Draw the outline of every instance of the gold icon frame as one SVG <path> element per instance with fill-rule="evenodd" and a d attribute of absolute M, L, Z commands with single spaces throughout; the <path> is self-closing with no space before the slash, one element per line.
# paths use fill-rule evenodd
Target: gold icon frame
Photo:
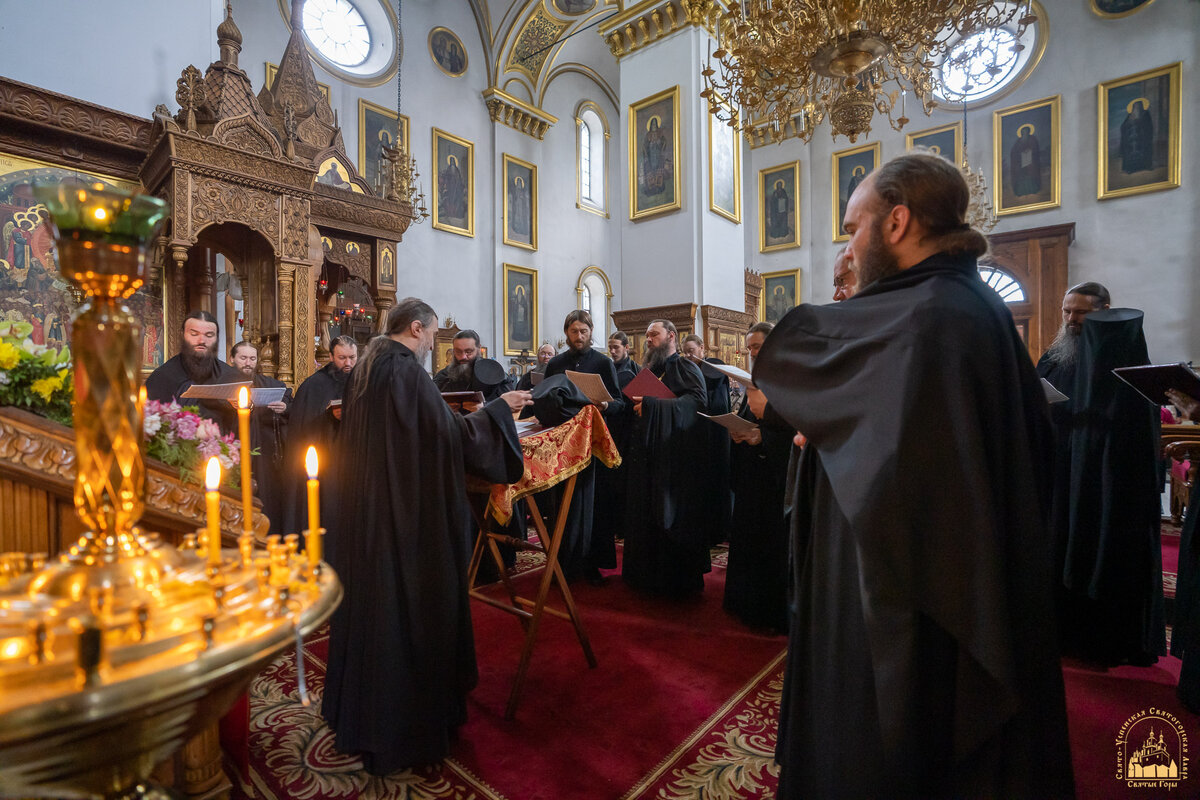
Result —
<path fill-rule="evenodd" d="M 473 238 L 475 234 L 475 199 L 474 180 L 475 162 L 472 142 L 434 127 L 432 131 L 432 226 L 436 229 Z M 440 183 L 439 179 L 440 165 L 443 160 L 440 156 L 439 146 L 441 142 L 458 145 L 467 151 L 468 165 L 465 178 L 467 190 L 468 205 L 466 221 L 466 227 L 460 227 L 441 219 L 440 208 Z"/>
<path fill-rule="evenodd" d="M 1181 119 L 1182 115 L 1182 62 L 1175 63 L 1100 83 L 1097 88 L 1098 92 L 1097 122 L 1098 126 L 1098 144 L 1097 199 L 1108 199 L 1176 188 L 1181 185 L 1182 141 Z M 1107 157 L 1110 145 L 1108 124 L 1109 108 L 1109 96 L 1112 91 L 1121 87 L 1163 77 L 1168 78 L 1169 118 L 1166 175 L 1165 180 L 1116 189 L 1110 188 L 1109 161 Z"/>
<path fill-rule="evenodd" d="M 627 162 L 630 220 L 638 220 L 680 209 L 682 205 L 681 180 L 682 166 L 680 156 L 680 127 L 679 98 L 680 86 L 670 88 L 628 105 L 628 143 Z M 637 198 L 637 169 L 638 131 L 649 125 L 650 117 L 646 117 L 644 124 L 640 113 L 669 98 L 672 118 L 672 167 L 673 201 L 654 206 L 639 208 Z"/>

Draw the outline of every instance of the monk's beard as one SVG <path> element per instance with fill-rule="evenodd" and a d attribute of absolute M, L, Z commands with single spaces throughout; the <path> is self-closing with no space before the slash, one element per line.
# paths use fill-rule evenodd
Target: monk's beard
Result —
<path fill-rule="evenodd" d="M 900 272 L 897 258 L 884 245 L 882 234 L 882 226 L 883 220 L 882 216 L 872 226 L 866 250 L 861 259 L 856 259 L 859 266 L 858 285 L 865 287 L 869 286 L 878 280 Z"/>
<path fill-rule="evenodd" d="M 645 350 L 645 367 L 657 372 L 659 368 L 663 366 L 671 354 L 670 349 L 670 342 L 666 342 L 658 347 L 653 347 L 647 343 Z"/>
<path fill-rule="evenodd" d="M 1080 332 L 1064 322 L 1050 345 L 1047 349 L 1045 355 L 1049 363 L 1060 366 L 1072 366 L 1077 360 L 1080 341 Z"/>
<path fill-rule="evenodd" d="M 186 345 L 181 352 L 182 366 L 189 379 L 195 383 L 199 383 L 210 379 L 214 373 L 216 358 L 215 348 L 207 348 L 202 351 L 198 351 L 194 348 Z"/>
<path fill-rule="evenodd" d="M 470 381 L 473 376 L 473 371 L 474 361 L 467 361 L 461 363 L 455 362 L 448 367 L 448 378 L 453 381 Z"/>

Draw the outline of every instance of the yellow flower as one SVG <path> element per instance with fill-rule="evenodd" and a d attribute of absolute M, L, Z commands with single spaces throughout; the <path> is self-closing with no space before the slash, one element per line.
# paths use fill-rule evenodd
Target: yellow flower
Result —
<path fill-rule="evenodd" d="M 0 368 L 7 370 L 16 367 L 19 361 L 20 355 L 20 349 L 8 342 L 0 342 Z"/>
<path fill-rule="evenodd" d="M 35 380 L 31 385 L 31 390 L 42 397 L 44 401 L 49 402 L 54 392 L 62 388 L 63 384 L 63 378 L 57 376 Z"/>

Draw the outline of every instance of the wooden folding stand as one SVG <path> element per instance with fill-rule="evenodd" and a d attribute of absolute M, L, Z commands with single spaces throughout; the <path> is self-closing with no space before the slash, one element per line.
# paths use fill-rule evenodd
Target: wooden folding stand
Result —
<path fill-rule="evenodd" d="M 571 621 L 590 668 L 596 668 L 597 662 L 573 598 L 558 561 L 565 525 L 573 498 L 577 475 L 573 473 L 565 483 L 562 502 L 558 510 L 552 533 L 548 533 L 532 493 L 525 497 L 540 541 L 536 544 L 488 531 L 484 525 L 474 547 L 469 572 L 470 596 L 519 618 L 526 634 L 517 672 L 505 712 L 505 718 L 513 719 L 527 673 L 542 615 L 546 613 Z M 519 596 L 507 572 L 497 542 L 507 544 L 519 550 L 545 553 L 546 564 L 539 582 L 535 601 Z M 506 603 L 475 589 L 475 579 L 484 554 L 485 542 L 493 557 L 510 602 Z M 565 610 L 548 606 L 547 601 L 551 583 L 556 583 L 563 596 Z"/>

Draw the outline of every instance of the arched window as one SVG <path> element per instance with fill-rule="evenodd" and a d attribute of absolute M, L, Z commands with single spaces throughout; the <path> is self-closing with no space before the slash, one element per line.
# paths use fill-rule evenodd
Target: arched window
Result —
<path fill-rule="evenodd" d="M 594 102 L 586 101 L 578 108 L 576 119 L 578 132 L 577 195 L 577 207 L 589 211 L 607 216 L 606 149 L 610 134 L 605 120 L 599 108 Z"/>
<path fill-rule="evenodd" d="M 610 319 L 612 292 L 610 283 L 604 272 L 597 266 L 589 266 L 581 272 L 576 289 L 578 300 L 578 308 L 589 312 L 593 322 L 593 346 L 602 348 L 606 346 L 611 324 Z"/>
<path fill-rule="evenodd" d="M 1025 302 L 1027 297 L 1020 283 L 1010 274 L 994 266 L 982 265 L 978 267 L 981 279 L 994 289 L 1004 302 L 1009 303 Z"/>
<path fill-rule="evenodd" d="M 1048 26 L 1046 13 L 1040 3 L 1033 2 L 1033 10 L 1038 19 L 1026 27 L 1021 37 L 1017 20 L 1023 16 L 1024 10 L 1018 11 L 1015 19 L 1006 25 L 971 31 L 958 36 L 944 61 L 935 72 L 934 97 L 940 103 L 959 108 L 964 100 L 970 104 L 983 104 L 1003 97 L 1022 83 L 1039 61 L 1046 44 Z M 1024 5 L 1024 0 L 998 0 L 1003 8 Z"/>

